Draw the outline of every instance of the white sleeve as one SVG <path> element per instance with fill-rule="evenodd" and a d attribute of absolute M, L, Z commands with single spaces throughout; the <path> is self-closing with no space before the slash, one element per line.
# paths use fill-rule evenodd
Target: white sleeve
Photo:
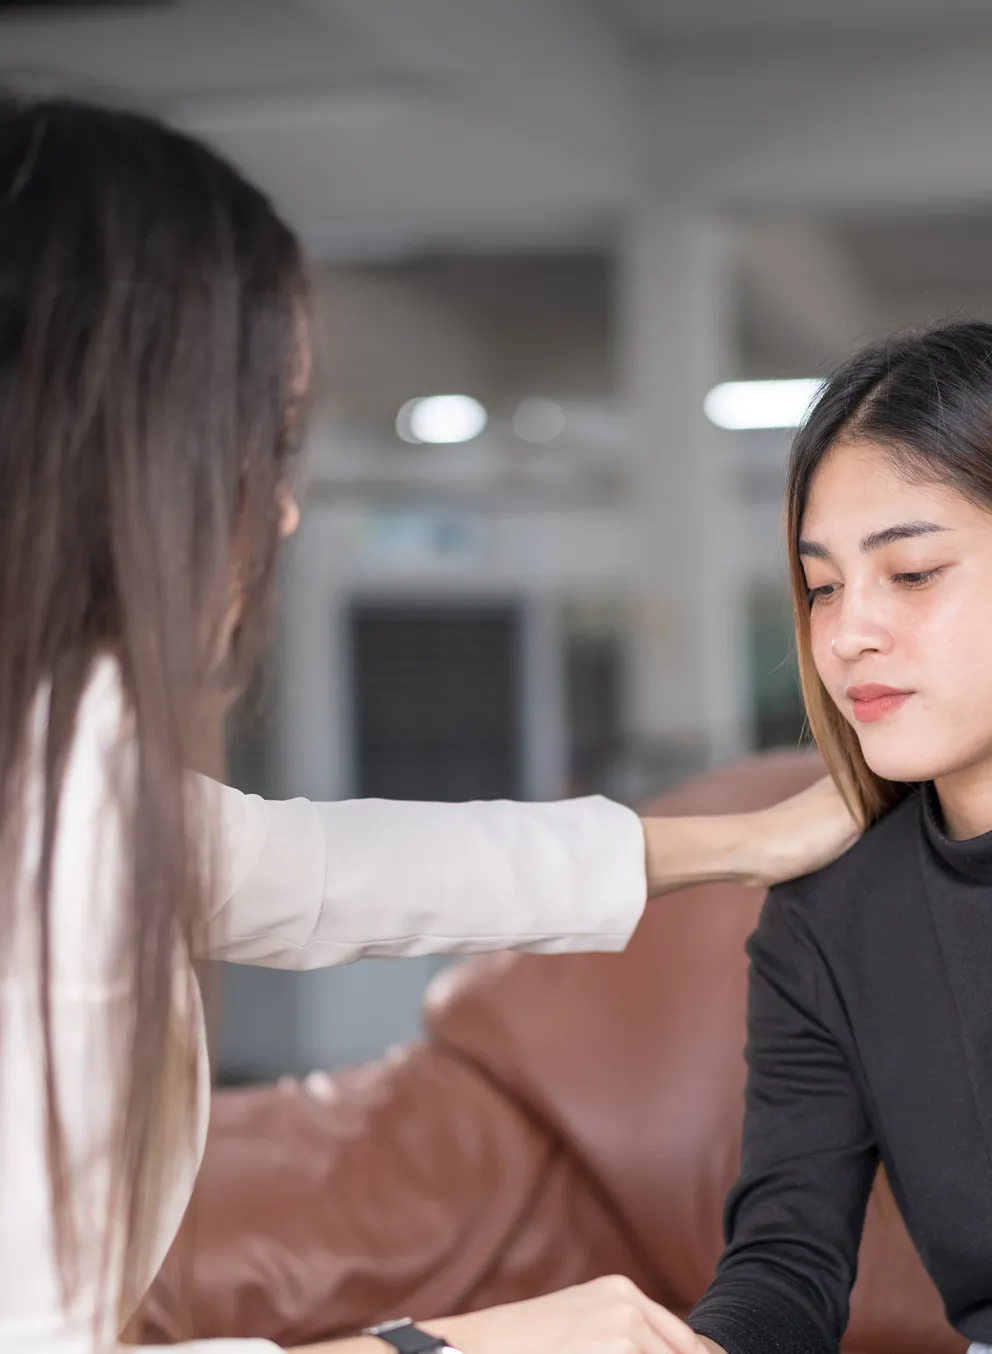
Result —
<path fill-rule="evenodd" d="M 623 949 L 642 913 L 646 897 L 645 847 L 641 822 L 631 810 L 599 797 L 541 804 L 502 801 L 448 804 L 363 800 L 318 804 L 305 800 L 267 801 L 210 783 L 219 800 L 226 882 L 222 901 L 208 929 L 203 950 L 212 957 L 297 970 L 332 965 L 370 956 L 404 956 L 506 949 L 556 952 Z"/>

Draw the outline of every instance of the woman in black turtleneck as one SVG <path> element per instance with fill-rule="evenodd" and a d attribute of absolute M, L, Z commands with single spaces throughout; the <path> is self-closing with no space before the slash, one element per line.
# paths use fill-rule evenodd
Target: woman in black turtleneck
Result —
<path fill-rule="evenodd" d="M 872 827 L 850 854 L 813 876 L 772 890 L 750 947 L 749 1073 L 741 1176 L 727 1204 L 727 1248 L 708 1293 L 665 1347 L 674 1354 L 830 1354 L 840 1348 L 866 1207 L 877 1164 L 884 1163 L 910 1232 L 958 1330 L 980 1346 L 992 1343 L 992 324 L 953 325 L 860 353 L 829 382 L 794 443 L 788 482 L 788 535 L 800 666 L 810 725 L 829 766 Z"/>
<path fill-rule="evenodd" d="M 716 1279 L 689 1323 L 730 1354 L 822 1354 L 836 1350 L 846 1324 L 865 1207 L 877 1164 L 883 1160 L 910 1232 L 945 1302 L 951 1323 L 974 1340 L 992 1340 L 992 834 L 966 842 L 950 839 L 932 786 L 900 803 L 839 863 L 801 882 L 773 890 L 750 945 L 749 1086 L 742 1176 L 728 1202 L 728 1245 Z"/>

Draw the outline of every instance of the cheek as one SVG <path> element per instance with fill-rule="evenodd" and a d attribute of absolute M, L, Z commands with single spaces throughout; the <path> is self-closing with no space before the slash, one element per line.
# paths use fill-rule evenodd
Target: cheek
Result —
<path fill-rule="evenodd" d="M 926 684 L 941 688 L 962 678 L 968 681 L 980 676 L 988 686 L 988 666 L 992 651 L 992 627 L 975 623 L 978 616 L 972 589 L 960 585 L 954 580 L 955 586 L 931 597 L 908 598 L 894 617 L 892 631 L 901 652 Z"/>
<path fill-rule="evenodd" d="M 814 609 L 810 615 L 810 648 L 816 670 L 827 689 L 833 688 L 835 677 L 839 664 L 831 649 L 833 632 L 828 613 Z"/>
<path fill-rule="evenodd" d="M 930 695 L 936 707 L 960 722 L 988 725 L 992 714 L 992 627 L 975 624 L 973 614 L 965 624 L 955 624 L 952 617 L 942 617 L 939 622 L 920 629 L 914 637 L 913 666 L 920 674 L 920 683 Z"/>

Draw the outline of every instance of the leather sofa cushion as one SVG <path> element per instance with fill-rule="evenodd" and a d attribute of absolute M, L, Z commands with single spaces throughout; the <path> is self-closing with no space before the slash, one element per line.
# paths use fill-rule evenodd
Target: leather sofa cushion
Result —
<path fill-rule="evenodd" d="M 590 1174 L 535 1116 L 460 1056 L 417 1043 L 364 1068 L 275 1086 L 216 1094 L 206 1152 L 190 1211 L 175 1245 L 144 1304 L 135 1335 L 146 1343 L 226 1336 L 263 1336 L 287 1347 L 327 1339 L 394 1316 L 412 1314 L 423 1319 L 515 1300 L 612 1272 L 625 1272 L 647 1284 L 650 1269 L 623 1235 L 609 1199 Z"/>

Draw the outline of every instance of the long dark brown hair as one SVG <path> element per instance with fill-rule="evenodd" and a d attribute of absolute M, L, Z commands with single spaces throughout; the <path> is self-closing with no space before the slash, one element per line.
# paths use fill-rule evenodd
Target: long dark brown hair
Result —
<path fill-rule="evenodd" d="M 795 438 L 788 471 L 786 497 L 789 566 L 800 674 L 810 729 L 836 781 L 866 825 L 874 821 L 908 794 L 909 786 L 879 777 L 866 764 L 857 736 L 829 696 L 816 671 L 810 644 L 810 601 L 798 545 L 810 489 L 819 466 L 834 447 L 843 442 L 866 441 L 884 448 L 904 475 L 914 481 L 949 486 L 983 508 L 992 510 L 992 322 L 970 321 L 944 325 L 868 347 L 849 360 L 830 379 Z"/>
<path fill-rule="evenodd" d="M 212 768 L 219 771 L 222 709 L 245 681 L 262 632 L 279 532 L 279 498 L 292 476 L 296 433 L 292 407 L 299 380 L 307 300 L 306 276 L 298 243 L 262 194 L 204 146 L 145 117 L 58 100 L 0 103 L 0 849 L 0 962 L 10 978 L 13 945 L 10 895 L 23 860 L 23 806 L 31 714 L 41 691 L 51 693 L 42 751 L 41 865 L 32 881 L 47 1090 L 47 1148 L 60 1272 L 68 1299 L 83 1251 L 98 1241 L 107 1259 L 124 1244 L 124 1292 L 107 1295 L 115 1307 L 136 1301 L 153 1246 L 158 1202 L 169 1186 L 168 1163 L 191 1140 L 196 1028 L 177 986 L 176 952 L 202 920 L 211 883 L 205 825 L 191 821 L 186 771 L 213 748 Z M 114 1113 L 113 1213 L 97 1236 L 77 1235 L 53 1037 L 51 886 L 63 785 L 80 703 L 96 661 L 105 654 L 117 662 L 127 715 L 132 772 L 119 798 L 126 855 L 122 970 L 128 1000 L 119 1010 L 121 1092 Z"/>

